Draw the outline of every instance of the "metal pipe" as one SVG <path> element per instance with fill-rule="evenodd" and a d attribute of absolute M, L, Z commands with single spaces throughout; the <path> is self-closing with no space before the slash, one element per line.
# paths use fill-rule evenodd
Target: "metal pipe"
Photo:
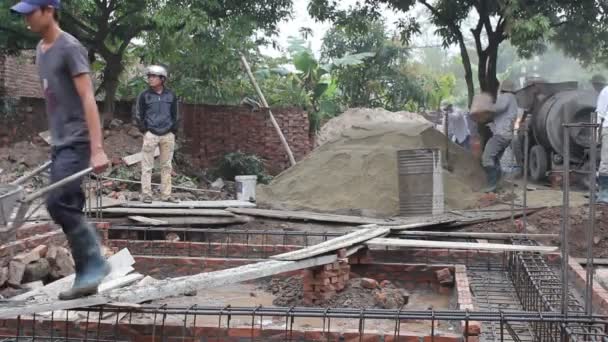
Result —
<path fill-rule="evenodd" d="M 590 153 L 589 188 L 590 194 L 589 199 L 590 203 L 589 212 L 589 225 L 587 231 L 587 254 L 586 277 L 585 307 L 585 311 L 587 314 L 591 314 L 593 309 L 592 299 L 594 266 L 593 263 L 593 243 L 595 226 L 596 202 L 596 175 L 595 171 L 597 160 L 597 116 L 595 113 L 591 115 L 591 123 L 595 125 L 591 129 Z"/>
<path fill-rule="evenodd" d="M 570 176 L 570 143 L 569 126 L 564 125 L 563 128 L 564 156 L 563 171 L 562 175 L 563 191 L 562 223 L 561 226 L 561 244 L 562 272 L 562 286 L 561 311 L 565 318 L 568 314 L 568 263 L 568 254 L 569 250 L 568 245 L 568 231 L 570 227 L 569 206 Z"/>
<path fill-rule="evenodd" d="M 527 234 L 527 193 L 528 189 L 527 188 L 528 184 L 529 150 L 529 122 L 527 119 L 524 123 L 525 127 L 524 137 L 524 153 L 523 184 L 523 217 L 522 215 L 523 230 L 524 234 Z"/>

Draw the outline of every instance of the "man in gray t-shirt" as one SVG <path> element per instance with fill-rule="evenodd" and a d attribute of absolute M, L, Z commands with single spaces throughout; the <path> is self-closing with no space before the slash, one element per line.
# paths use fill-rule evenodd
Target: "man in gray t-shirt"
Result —
<path fill-rule="evenodd" d="M 56 182 L 91 166 L 94 172 L 101 172 L 106 168 L 109 162 L 104 150 L 99 115 L 95 100 L 86 50 L 77 39 L 61 30 L 58 24 L 58 11 L 60 7 L 60 0 L 23 0 L 10 9 L 24 16 L 30 30 L 40 35 L 42 39 L 37 48 L 37 56 L 36 61 L 45 98 L 52 146 L 52 163 L 50 173 L 51 182 Z M 68 300 L 96 293 L 102 280 L 110 271 L 108 263 L 102 256 L 96 232 L 86 221 L 83 210 L 86 199 L 79 180 L 51 192 L 47 199 L 47 209 L 54 221 L 61 226 L 70 244 L 77 274 L 72 288 L 59 294 L 59 299 Z"/>

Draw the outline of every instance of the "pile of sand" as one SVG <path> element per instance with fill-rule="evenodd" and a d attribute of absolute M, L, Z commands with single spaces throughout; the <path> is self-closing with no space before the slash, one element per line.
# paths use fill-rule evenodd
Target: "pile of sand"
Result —
<path fill-rule="evenodd" d="M 402 111 L 403 112 L 393 112 L 380 108 L 373 109 L 365 108 L 354 108 L 348 110 L 342 114 L 330 120 L 321 128 L 316 137 L 316 148 L 328 142 L 334 141 L 340 138 L 344 132 L 352 128 L 371 124 L 394 123 L 429 123 L 421 114 Z"/>
<path fill-rule="evenodd" d="M 430 123 L 412 120 L 408 122 L 377 124 L 363 124 L 346 130 L 340 133 L 340 137 L 319 147 L 307 158 L 278 176 L 269 185 L 259 187 L 258 203 L 280 209 L 309 210 L 382 217 L 398 215 L 399 208 L 397 162 L 397 150 L 424 148 L 445 148 L 445 138 L 443 134 L 434 129 Z M 449 157 L 453 172 L 444 171 L 444 185 L 446 205 L 451 209 L 464 209 L 474 207 L 479 197 L 475 192 L 483 186 L 485 179 L 483 171 L 476 160 L 467 152 L 456 145 L 451 143 Z"/>

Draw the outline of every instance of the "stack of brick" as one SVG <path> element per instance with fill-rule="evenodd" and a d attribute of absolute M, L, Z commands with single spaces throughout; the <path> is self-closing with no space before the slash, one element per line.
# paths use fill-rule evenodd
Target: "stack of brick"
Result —
<path fill-rule="evenodd" d="M 303 271 L 303 277 L 304 303 L 308 305 L 314 305 L 323 303 L 335 296 L 339 292 L 345 289 L 350 277 L 350 266 L 347 259 L 343 258 L 335 262 Z"/>

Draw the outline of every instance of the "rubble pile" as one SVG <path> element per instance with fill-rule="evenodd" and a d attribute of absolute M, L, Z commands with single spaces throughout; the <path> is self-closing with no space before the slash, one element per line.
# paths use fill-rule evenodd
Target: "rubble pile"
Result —
<path fill-rule="evenodd" d="M 41 245 L 31 250 L 18 254 L 8 261 L 4 267 L 0 267 L 0 288 L 6 287 L 10 287 L 14 289 L 33 290 L 44 286 L 44 284 L 60 279 L 74 273 L 74 263 L 71 254 L 67 248 L 60 246 L 51 245 L 51 246 Z"/>
<path fill-rule="evenodd" d="M 410 295 L 408 291 L 398 288 L 392 283 L 386 280 L 379 282 L 373 279 L 363 278 L 356 278 L 348 279 L 341 290 L 333 292 L 325 298 L 320 298 L 313 304 L 306 299 L 306 293 L 304 289 L 305 280 L 301 277 L 291 277 L 284 280 L 273 278 L 270 283 L 263 289 L 275 296 L 273 305 L 285 307 L 300 306 L 312 306 L 366 309 L 372 308 L 385 309 L 395 309 L 404 308 L 408 303 Z"/>

